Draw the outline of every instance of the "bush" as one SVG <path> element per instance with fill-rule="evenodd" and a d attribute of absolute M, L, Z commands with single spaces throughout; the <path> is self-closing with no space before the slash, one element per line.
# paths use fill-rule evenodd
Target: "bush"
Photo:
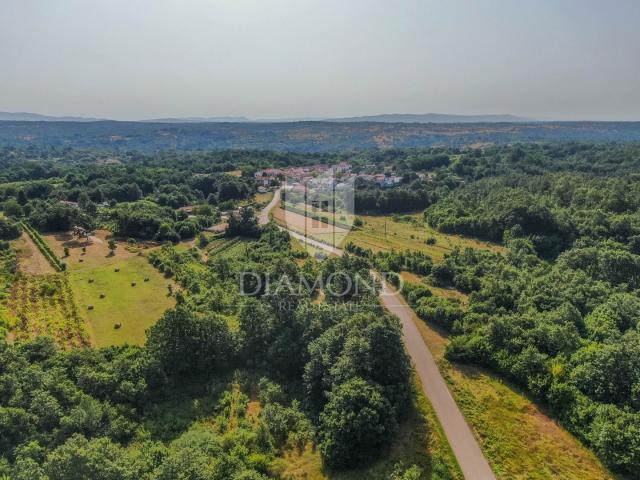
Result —
<path fill-rule="evenodd" d="M 190 310 L 185 306 L 179 306 L 175 309 L 167 311 L 161 319 L 149 330 L 147 344 L 149 349 L 160 361 L 166 371 L 178 374 L 203 372 L 222 367 L 228 362 L 230 354 L 233 350 L 233 342 L 226 319 L 220 315 L 212 314 L 204 317 Z"/>
<path fill-rule="evenodd" d="M 12 240 L 19 237 L 21 235 L 22 231 L 18 223 L 13 223 L 6 219 L 0 218 L 0 240 Z"/>
<path fill-rule="evenodd" d="M 425 295 L 416 302 L 415 313 L 423 320 L 437 324 L 449 331 L 453 329 L 454 323 L 462 318 L 463 312 L 460 308 L 458 303 L 452 300 L 439 297 Z"/>
<path fill-rule="evenodd" d="M 393 408 L 378 386 L 359 378 L 354 378 L 336 388 L 330 395 L 330 400 L 321 414 L 319 431 L 321 455 L 326 465 L 337 469 L 356 466 L 372 460 L 398 429 Z"/>

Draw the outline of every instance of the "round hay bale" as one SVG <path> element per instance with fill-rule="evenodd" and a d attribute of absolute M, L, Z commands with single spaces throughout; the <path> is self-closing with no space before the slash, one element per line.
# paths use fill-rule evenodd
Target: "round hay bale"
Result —
<path fill-rule="evenodd" d="M 149 277 L 145 277 L 144 280 L 146 282 L 150 281 L 149 280 Z"/>
<path fill-rule="evenodd" d="M 114 329 L 120 329 L 121 327 L 121 323 L 115 323 L 114 325 Z"/>
<path fill-rule="evenodd" d="M 133 287 L 137 286 L 136 285 L 136 282 L 132 282 L 131 285 Z"/>
<path fill-rule="evenodd" d="M 114 270 L 115 272 L 119 272 L 121 270 L 119 268 L 115 268 Z"/>
<path fill-rule="evenodd" d="M 89 280 L 88 278 L 88 283 L 93 283 L 94 281 L 93 277 L 92 279 L 91 277 Z"/>
<path fill-rule="evenodd" d="M 94 308 L 94 306 L 92 305 L 88 305 L 88 310 L 93 310 Z"/>
<path fill-rule="evenodd" d="M 78 259 L 79 263 L 83 263 L 83 259 L 79 259 L 79 261 Z"/>
<path fill-rule="evenodd" d="M 105 294 L 103 293 L 101 293 L 99 298 L 101 299 L 105 298 Z"/>

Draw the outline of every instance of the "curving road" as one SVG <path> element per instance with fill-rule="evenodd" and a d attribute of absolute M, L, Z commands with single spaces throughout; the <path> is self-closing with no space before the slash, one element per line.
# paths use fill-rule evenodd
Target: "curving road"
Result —
<path fill-rule="evenodd" d="M 404 343 L 422 383 L 423 391 L 431 403 L 464 475 L 467 480 L 495 480 L 496 478 L 469 427 L 451 394 L 443 378 L 431 353 L 424 342 L 415 323 L 416 315 L 399 293 L 394 290 L 384 281 L 380 298 L 381 302 L 388 311 L 398 317 L 402 324 Z M 259 223 L 266 224 L 269 220 L 269 213 L 279 201 L 280 189 L 274 193 L 274 199 L 264 208 L 259 217 Z M 343 255 L 343 250 L 306 238 L 308 244 L 337 255 Z M 291 236 L 303 241 L 305 236 L 282 227 L 278 227 L 288 231 Z"/>
<path fill-rule="evenodd" d="M 269 203 L 262 209 L 258 216 L 258 221 L 259 225 L 266 225 L 269 221 L 269 215 L 272 209 L 279 204 L 280 200 L 281 188 L 278 188 L 274 193 L 273 197 Z"/>

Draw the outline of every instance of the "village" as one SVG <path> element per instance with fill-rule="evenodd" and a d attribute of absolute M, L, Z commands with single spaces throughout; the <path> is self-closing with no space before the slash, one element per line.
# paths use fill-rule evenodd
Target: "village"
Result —
<path fill-rule="evenodd" d="M 282 186 L 286 189 L 299 190 L 309 187 L 334 187 L 338 189 L 346 188 L 358 179 L 375 184 L 380 187 L 387 188 L 399 185 L 402 181 L 402 177 L 393 173 L 391 169 L 387 169 L 382 173 L 374 173 L 354 172 L 352 165 L 344 161 L 334 165 L 318 164 L 308 166 L 280 168 L 268 168 L 254 172 L 254 178 L 257 184 L 259 192 L 265 192 L 269 187 Z M 370 171 L 376 167 L 373 165 L 365 165 L 361 170 Z"/>

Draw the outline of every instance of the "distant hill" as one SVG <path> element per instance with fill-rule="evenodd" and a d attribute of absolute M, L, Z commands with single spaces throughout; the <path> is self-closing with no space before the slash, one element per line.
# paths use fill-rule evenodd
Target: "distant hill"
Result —
<path fill-rule="evenodd" d="M 534 120 L 508 114 L 484 115 L 456 115 L 432 113 L 424 114 L 386 114 L 338 118 L 290 118 L 254 119 L 244 116 L 181 117 L 169 117 L 139 120 L 140 123 L 160 123 L 164 124 L 201 123 L 285 123 L 315 121 L 343 123 L 368 122 L 389 123 L 515 123 L 534 122 Z M 52 116 L 26 112 L 0 112 L 0 121 L 36 121 L 59 122 L 85 122 L 104 121 L 109 119 L 73 116 Z"/>
<path fill-rule="evenodd" d="M 444 114 L 436 113 L 428 113 L 424 114 L 387 114 L 329 119 L 326 121 L 337 122 L 371 122 L 394 123 L 513 123 L 534 122 L 535 120 L 527 118 L 515 116 L 510 114 L 461 115 Z"/>
<path fill-rule="evenodd" d="M 243 116 L 219 116 L 217 117 L 174 117 L 143 120 L 140 122 L 149 123 L 226 123 L 251 122 L 252 120 Z"/>
<path fill-rule="evenodd" d="M 0 112 L 0 121 L 37 121 L 60 122 L 88 122 L 99 121 L 102 119 L 94 118 L 67 116 L 51 116 L 34 113 L 22 112 Z"/>
<path fill-rule="evenodd" d="M 385 149 L 442 146 L 460 147 L 523 142 L 587 141 L 592 142 L 640 142 L 640 122 L 589 122 L 445 123 L 328 122 L 254 123 L 233 122 L 217 123 L 163 123 L 96 121 L 92 122 L 30 121 L 1 121 L 0 126 L 0 146 L 24 146 L 31 145 L 119 150 L 157 151 L 164 150 L 248 149 L 305 152 L 351 151 L 361 149 Z"/>

